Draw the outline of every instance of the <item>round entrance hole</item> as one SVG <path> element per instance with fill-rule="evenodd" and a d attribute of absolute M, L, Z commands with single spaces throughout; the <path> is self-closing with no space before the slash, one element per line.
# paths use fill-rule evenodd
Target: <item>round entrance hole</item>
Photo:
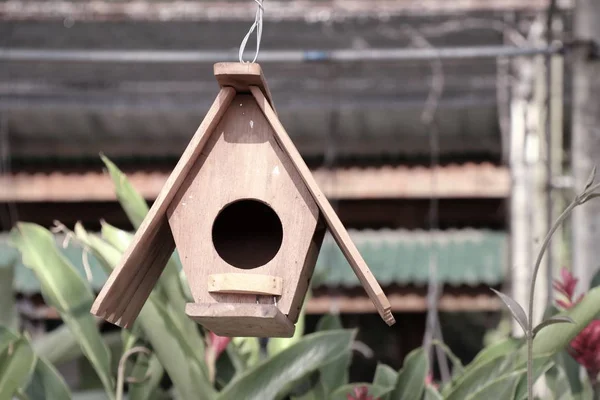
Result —
<path fill-rule="evenodd" d="M 256 200 L 245 199 L 231 203 L 221 210 L 213 223 L 212 234 L 213 245 L 220 257 L 226 262 L 235 267 L 243 269 L 252 269 L 264 265 L 274 258 L 281 246 L 283 235 L 282 223 L 274 210 L 264 203 Z"/>

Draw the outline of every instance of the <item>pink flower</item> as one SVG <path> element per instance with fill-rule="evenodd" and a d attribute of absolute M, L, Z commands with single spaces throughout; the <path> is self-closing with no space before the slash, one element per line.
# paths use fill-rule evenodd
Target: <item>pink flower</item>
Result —
<path fill-rule="evenodd" d="M 213 383 L 215 378 L 216 370 L 216 362 L 221 354 L 223 353 L 232 339 L 229 337 L 225 337 L 219 336 L 208 330 L 208 334 L 206 337 L 207 342 L 207 346 L 205 350 L 205 361 L 207 365 L 209 373 L 209 378 Z"/>
<path fill-rule="evenodd" d="M 430 370 L 427 375 L 425 379 L 425 384 L 428 385 L 429 385 L 437 389 L 438 387 L 433 378 L 433 375 Z"/>
<path fill-rule="evenodd" d="M 225 337 L 219 336 L 215 334 L 211 331 L 209 331 L 208 340 L 208 348 L 206 354 L 212 353 L 214 357 L 215 362 L 231 341 L 231 337 Z"/>
<path fill-rule="evenodd" d="M 585 368 L 591 380 L 595 382 L 596 378 L 600 372 L 600 320 L 594 320 L 585 328 L 571 341 L 569 351 L 572 357 L 581 365 Z"/>
<path fill-rule="evenodd" d="M 347 396 L 347 400 L 381 400 L 378 398 L 374 398 L 373 396 L 369 396 L 368 393 L 368 387 L 366 386 L 361 386 L 359 387 L 355 387 L 353 390 L 353 394 L 348 394 Z"/>
<path fill-rule="evenodd" d="M 554 280 L 553 284 L 553 288 L 564 296 L 567 300 L 557 300 L 557 305 L 565 309 L 571 308 L 571 307 L 580 302 L 583 297 L 583 293 L 577 300 L 573 301 L 573 298 L 578 279 L 574 278 L 568 269 L 562 267 L 561 272 L 561 276 L 562 280 Z"/>
<path fill-rule="evenodd" d="M 568 351 L 575 360 L 586 369 L 592 383 L 596 382 L 597 377 L 600 372 L 600 320 L 592 320 L 570 343 Z M 565 299 L 556 301 L 557 305 L 565 309 L 569 309 L 581 301 L 583 294 L 578 297 L 577 300 L 573 301 L 575 287 L 578 281 L 565 267 L 561 271 L 562 281 L 556 279 L 553 283 L 554 289 L 563 295 Z"/>

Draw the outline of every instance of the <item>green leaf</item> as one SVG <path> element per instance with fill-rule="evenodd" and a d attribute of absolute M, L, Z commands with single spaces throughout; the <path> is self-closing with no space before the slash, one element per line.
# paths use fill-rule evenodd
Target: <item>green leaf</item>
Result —
<path fill-rule="evenodd" d="M 348 371 L 352 358 L 352 352 L 350 349 L 340 354 L 320 369 L 321 380 L 326 388 L 327 393 L 330 393 L 337 388 L 347 384 L 349 380 L 349 371 Z M 316 329 L 318 332 L 324 331 L 344 329 L 339 315 L 325 315 L 319 319 Z"/>
<path fill-rule="evenodd" d="M 514 391 L 519 381 L 526 373 L 526 369 L 521 369 L 501 376 L 495 379 L 492 377 L 488 383 L 478 388 L 464 398 L 466 400 L 510 399 L 510 400 L 514 399 Z"/>
<path fill-rule="evenodd" d="M 546 383 L 550 392 L 554 394 L 554 399 L 569 398 L 573 399 L 573 396 L 570 389 L 570 385 L 566 374 L 563 367 L 559 364 L 555 364 L 547 371 L 545 375 Z"/>
<path fill-rule="evenodd" d="M 53 365 L 59 365 L 66 362 L 71 361 L 84 355 L 74 335 L 66 324 L 64 324 L 51 331 L 46 333 L 32 342 L 32 346 L 36 354 L 44 358 Z M 110 348 L 122 347 L 119 331 L 111 331 L 102 335 L 103 342 Z"/>
<path fill-rule="evenodd" d="M 375 373 L 373 381 L 373 385 L 384 387 L 394 387 L 398 376 L 397 372 L 392 368 L 384 364 L 378 363 Z"/>
<path fill-rule="evenodd" d="M 378 399 L 388 395 L 392 392 L 393 388 L 387 387 L 382 387 L 366 383 L 354 383 L 352 384 L 344 385 L 333 392 L 328 400 L 347 400 L 349 394 L 353 394 L 354 388 L 365 387 L 368 389 L 368 396 L 372 396 L 373 398 Z M 418 397 L 411 397 L 411 399 L 418 399 Z"/>
<path fill-rule="evenodd" d="M 128 180 L 125 174 L 121 172 L 115 164 L 105 156 L 101 154 L 101 158 L 107 168 L 114 185 L 117 198 L 124 210 L 128 218 L 136 229 L 140 226 L 149 210 L 148 205 L 143 197 L 139 194 Z"/>
<path fill-rule="evenodd" d="M 424 400 L 442 400 L 444 399 L 442 395 L 440 394 L 436 388 L 430 385 L 426 385 L 425 388 L 425 393 Z"/>
<path fill-rule="evenodd" d="M 470 364 L 462 375 L 452 385 L 445 388 L 442 392 L 446 400 L 463 400 L 470 394 L 475 392 L 487 385 L 493 380 L 503 375 L 512 369 L 516 359 L 516 353 L 507 354 L 500 352 L 500 348 L 495 348 L 494 351 L 488 350 L 488 354 L 484 355 L 479 362 Z M 501 349 L 506 350 L 506 346 Z M 496 353 L 494 358 L 492 353 Z"/>
<path fill-rule="evenodd" d="M 56 308 L 60 312 L 81 312 L 93 302 L 94 296 L 88 282 L 82 279 L 80 275 L 56 246 L 52 234 L 44 228 L 38 225 L 30 223 L 19 223 L 11 232 L 9 239 L 11 243 L 21 252 L 24 264 L 29 268 L 33 270 L 41 284 L 42 292 L 47 304 Z"/>
<path fill-rule="evenodd" d="M 17 329 L 18 325 L 18 316 L 16 312 L 15 295 L 13 290 L 14 268 L 14 264 L 6 265 L 7 266 L 0 265 L 0 326 L 4 326 L 13 329 Z"/>
<path fill-rule="evenodd" d="M 446 344 L 437 340 L 433 340 L 432 345 L 436 346 L 442 349 L 452 364 L 452 379 L 456 379 L 463 374 L 465 369 L 461 361 L 452 351 Z"/>
<path fill-rule="evenodd" d="M 229 345 L 226 349 L 227 353 L 230 357 L 236 371 L 241 372 L 249 367 L 256 365 L 260 360 L 261 348 L 259 339 L 254 337 L 234 337 Z"/>
<path fill-rule="evenodd" d="M 590 188 L 593 183 L 595 179 L 596 171 L 596 166 L 594 166 L 588 178 L 584 187 L 584 191 Z"/>
<path fill-rule="evenodd" d="M 349 350 L 355 335 L 355 331 L 345 330 L 334 330 L 330 331 L 314 333 L 304 337 L 292 346 L 273 357 L 266 360 L 249 369 L 235 378 L 220 394 L 218 398 L 222 400 L 227 399 L 243 399 L 247 400 L 260 399 L 273 399 L 284 390 L 289 388 L 289 383 L 297 381 L 323 366 L 338 354 Z"/>
<path fill-rule="evenodd" d="M 149 207 L 144 199 L 135 189 L 124 174 L 105 155 L 101 157 L 108 170 L 113 182 L 118 200 L 125 211 L 134 228 L 138 229 L 149 210 Z M 188 298 L 179 275 L 180 267 L 176 252 L 170 258 L 162 274 L 158 284 L 158 290 L 163 291 L 169 300 L 174 310 L 180 308 L 184 310 Z M 115 228 L 103 221 L 102 228 L 102 234 L 105 239 L 115 247 L 124 253 L 133 238 L 132 234 Z M 177 314 L 183 316 L 186 321 L 180 321 L 182 329 L 187 331 L 186 335 L 190 335 L 196 337 L 195 333 L 198 329 L 195 323 L 192 321 L 182 312 Z M 199 351 L 203 351 L 203 347 L 198 347 Z M 197 341 L 191 344 L 198 345 Z"/>
<path fill-rule="evenodd" d="M 316 329 L 318 331 L 334 330 L 339 329 L 344 329 L 339 315 L 335 314 L 327 314 L 320 318 L 317 324 Z"/>
<path fill-rule="evenodd" d="M 12 344 L 12 343 L 18 339 L 18 336 L 9 330 L 8 328 L 0 326 L 0 354 L 5 352 Z"/>
<path fill-rule="evenodd" d="M 587 326 L 600 312 L 600 287 L 589 291 L 579 303 L 572 308 L 558 314 L 557 317 L 565 316 L 570 318 L 575 322 L 571 324 L 557 324 L 551 325 L 540 331 L 535 338 L 533 342 L 533 350 L 534 358 L 552 357 L 563 350 L 577 334 Z M 527 359 L 527 350 L 524 346 L 519 352 L 519 361 L 524 364 Z"/>
<path fill-rule="evenodd" d="M 396 371 L 390 367 L 384 364 L 378 363 L 376 369 L 373 381 L 373 385 L 381 387 L 390 388 L 393 390 L 397 379 L 398 375 Z M 389 394 L 382 397 L 381 400 L 389 400 Z"/>
<path fill-rule="evenodd" d="M 204 344 L 198 331 L 189 335 L 181 326 L 183 321 L 184 309 L 174 311 L 155 288 L 142 309 L 134 325 L 139 324 L 145 337 L 152 345 L 153 351 L 173 382 L 176 390 L 183 399 L 196 398 L 198 393 L 203 393 L 204 398 L 208 400 L 214 397 L 214 390 L 207 377 L 206 366 L 203 359 L 204 349 Z M 78 238 L 88 245 L 105 270 L 110 273 L 120 259 L 120 252 L 106 242 L 94 235 L 87 234 L 83 229 L 76 227 L 75 233 Z M 197 347 L 192 347 L 191 343 L 199 343 Z"/>
<path fill-rule="evenodd" d="M 533 365 L 533 379 L 534 383 L 543 375 L 554 365 L 553 361 L 549 358 L 539 358 L 534 360 Z M 517 400 L 527 400 L 527 376 L 525 372 L 519 380 L 514 393 L 513 398 Z"/>
<path fill-rule="evenodd" d="M 131 329 L 132 330 L 122 329 L 121 334 L 123 346 L 122 351 L 124 353 L 133 348 L 140 338 L 141 334 L 141 330 L 139 324 L 135 324 Z"/>
<path fill-rule="evenodd" d="M 131 375 L 136 381 L 136 382 L 129 383 L 129 400 L 150 400 L 159 386 L 164 373 L 164 369 L 161 364 L 157 356 L 153 354 L 149 357 L 143 354 L 139 354 Z"/>
<path fill-rule="evenodd" d="M 198 352 L 188 347 L 185 339 L 178 331 L 173 329 L 174 321 L 171 314 L 165 306 L 151 300 L 141 310 L 139 320 L 146 338 L 150 342 L 157 357 L 169 375 L 175 386 L 177 391 L 184 399 L 194 398 L 201 392 L 206 400 L 214 397 L 214 390 L 207 377 L 203 360 L 198 359 Z"/>
<path fill-rule="evenodd" d="M 38 358 L 30 381 L 25 390 L 25 393 L 29 400 L 39 400 L 62 399 L 66 400 L 71 398 L 71 393 L 64 379 L 51 363 L 42 358 Z"/>
<path fill-rule="evenodd" d="M 289 383 L 285 389 L 281 391 L 276 398 L 276 400 L 286 400 L 290 398 L 306 397 L 310 398 L 314 396 L 316 392 L 323 392 L 326 394 L 326 389 L 320 377 L 319 371 L 317 370 L 311 372 L 297 380 Z"/>
<path fill-rule="evenodd" d="M 204 359 L 204 345 L 198 333 L 198 326 L 184 314 L 184 310 L 189 297 L 181 279 L 179 272 L 181 268 L 176 252 L 168 260 L 157 285 L 157 290 L 162 292 L 169 300 L 169 306 L 175 314 L 174 318 L 189 340 L 189 345 L 200 353 L 199 358 Z M 113 181 L 118 200 L 128 216 L 134 228 L 138 229 L 149 210 L 149 207 L 144 199 L 135 189 L 124 174 L 106 157 L 102 155 L 102 159 L 106 166 Z M 121 252 L 125 251 L 133 238 L 132 234 L 113 227 L 103 221 L 102 228 L 102 234 L 104 238 Z"/>
<path fill-rule="evenodd" d="M 319 379 L 316 383 L 314 387 L 306 393 L 300 396 L 291 396 L 291 400 L 320 400 L 327 399 L 327 391 L 325 386 L 321 380 Z"/>
<path fill-rule="evenodd" d="M 402 369 L 399 371 L 394 390 L 391 395 L 391 399 L 398 400 L 420 399 L 424 391 L 426 377 L 429 370 L 429 364 L 427 356 L 423 348 L 417 348 L 409 353 L 405 358 Z"/>
<path fill-rule="evenodd" d="M 306 295 L 296 324 L 296 328 L 294 334 L 291 338 L 269 338 L 267 345 L 267 353 L 269 356 L 273 356 L 284 350 L 289 347 L 298 342 L 298 341 L 304 334 L 305 321 L 306 305 L 309 300 L 311 296 L 311 290 L 309 289 Z"/>
<path fill-rule="evenodd" d="M 471 369 L 478 364 L 483 364 L 495 359 L 500 356 L 509 354 L 519 349 L 523 345 L 524 341 L 521 339 L 508 338 L 504 340 L 487 347 L 480 351 L 472 362 L 465 368 L 466 370 Z"/>
<path fill-rule="evenodd" d="M 58 365 L 64 362 L 72 360 L 83 354 L 76 338 L 67 325 L 63 324 L 57 328 L 45 334 L 34 341 L 33 342 L 33 347 L 36 354 L 44 356 L 47 359 L 53 364 Z"/>
<path fill-rule="evenodd" d="M 512 315 L 522 328 L 523 332 L 527 332 L 528 318 L 523 308 L 513 299 L 507 295 L 500 292 L 494 289 L 491 289 L 494 293 L 500 297 L 500 298 L 505 304 Z"/>
<path fill-rule="evenodd" d="M 0 399 L 11 399 L 18 389 L 24 386 L 29 379 L 36 362 L 36 358 L 26 338 L 17 336 L 4 327 L 0 327 Z"/>
<path fill-rule="evenodd" d="M 546 327 L 553 324 L 566 323 L 574 323 L 574 322 L 570 317 L 566 316 L 557 316 L 555 317 L 551 317 L 543 321 L 534 328 L 533 333 L 534 337 L 536 336 L 539 331 L 545 327 Z"/>
<path fill-rule="evenodd" d="M 47 304 L 56 308 L 64 322 L 74 334 L 84 354 L 93 366 L 110 398 L 114 398 L 114 380 L 111 374 L 109 351 L 102 339 L 94 318 L 89 311 L 94 300 L 94 296 L 88 282 L 83 279 L 56 246 L 51 233 L 39 225 L 28 223 L 18 223 L 11 233 L 11 241 L 18 248 L 22 255 L 23 263 L 34 271 L 40 283 L 42 294 Z"/>
<path fill-rule="evenodd" d="M 555 356 L 555 361 L 557 365 L 561 367 L 565 374 L 572 394 L 574 399 L 580 399 L 584 392 L 584 387 L 580 378 L 580 374 L 581 366 L 571 356 L 565 349 Z"/>
<path fill-rule="evenodd" d="M 198 357 L 204 359 L 204 342 L 199 334 L 198 325 L 184 314 L 185 306 L 187 302 L 179 275 L 179 268 L 174 256 L 170 257 L 153 292 L 158 292 L 168 300 L 168 308 L 173 309 L 173 318 L 176 322 L 178 327 L 182 332 L 187 341 L 189 346 L 199 352 Z M 121 252 L 125 252 L 133 238 L 132 234 L 114 227 L 106 223 L 102 223 L 102 237 L 110 244 Z M 118 261 L 114 265 L 118 265 Z"/>
<path fill-rule="evenodd" d="M 594 276 L 591 281 L 590 283 L 590 287 L 588 288 L 592 289 L 597 287 L 600 286 L 600 271 L 598 271 Z"/>

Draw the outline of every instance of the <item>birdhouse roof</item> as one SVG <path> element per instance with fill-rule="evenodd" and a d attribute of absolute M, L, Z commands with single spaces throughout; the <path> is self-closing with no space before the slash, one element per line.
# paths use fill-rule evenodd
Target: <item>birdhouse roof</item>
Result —
<path fill-rule="evenodd" d="M 109 277 L 93 305 L 92 313 L 120 326 L 129 327 L 135 319 L 159 278 L 168 259 L 175 249 L 175 243 L 167 217 L 167 210 L 211 135 L 237 93 L 251 93 L 272 128 L 277 142 L 283 151 L 288 156 L 317 205 L 329 230 L 384 320 L 390 325 L 394 323 L 389 302 L 355 246 L 339 218 L 318 186 L 308 168 L 277 117 L 273 104 L 272 98 L 260 66 L 253 63 L 217 63 L 214 67 L 214 74 L 221 88 L 213 104 L 160 192 L 117 267 Z"/>

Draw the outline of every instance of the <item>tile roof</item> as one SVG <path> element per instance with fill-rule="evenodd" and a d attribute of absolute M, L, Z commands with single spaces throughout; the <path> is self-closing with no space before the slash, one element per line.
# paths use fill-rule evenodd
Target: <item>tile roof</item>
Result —
<path fill-rule="evenodd" d="M 437 255 L 438 265 L 438 276 L 441 282 L 452 286 L 467 285 L 473 286 L 482 285 L 495 286 L 501 284 L 505 276 L 506 254 L 506 233 L 493 231 L 468 229 L 431 232 L 423 231 L 385 230 L 368 230 L 360 231 L 350 230 L 350 234 L 371 270 L 382 286 L 401 285 L 426 285 L 429 274 L 430 254 Z M 359 287 L 359 282 L 331 236 L 327 235 L 322 246 L 314 276 L 315 287 L 335 287 L 348 288 Z M 31 271 L 18 260 L 14 287 L 15 291 L 26 294 L 39 293 L 39 283 Z M 0 236 L 0 267 L 19 259 L 18 254 L 7 245 L 7 236 Z M 85 276 L 82 260 L 82 249 L 71 243 L 64 251 L 66 255 L 81 274 Z M 98 291 L 107 278 L 96 260 L 90 255 L 89 260 L 93 275 L 92 286 Z M 57 243 L 62 243 L 62 239 L 57 236 Z"/>

